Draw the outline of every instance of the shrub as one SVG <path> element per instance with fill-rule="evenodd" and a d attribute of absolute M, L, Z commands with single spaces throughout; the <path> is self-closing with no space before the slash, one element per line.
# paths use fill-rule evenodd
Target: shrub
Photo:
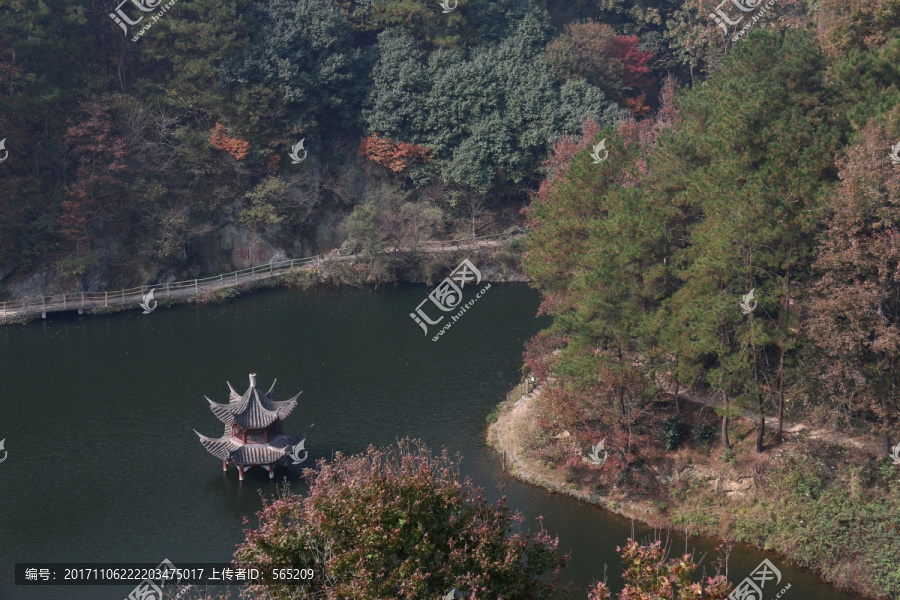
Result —
<path fill-rule="evenodd" d="M 730 448 L 726 450 L 725 449 L 723 459 L 728 463 L 732 465 L 737 465 L 737 459 L 736 455 L 733 450 Z"/>
<path fill-rule="evenodd" d="M 692 437 L 697 445 L 705 448 L 709 446 L 716 436 L 716 429 L 713 427 L 706 423 L 700 423 L 692 428 Z"/>
<path fill-rule="evenodd" d="M 287 486 L 278 499 L 265 502 L 257 528 L 245 531 L 246 538 L 234 554 L 240 564 L 261 568 L 274 564 L 311 566 L 320 576 L 303 589 L 302 596 L 331 600 L 354 598 L 400 598 L 418 600 L 441 598 L 454 586 L 482 599 L 500 597 L 510 600 L 553 600 L 567 597 L 546 574 L 564 567 L 566 560 L 556 555 L 557 541 L 542 530 L 535 533 L 516 531 L 523 518 L 510 510 L 502 499 L 493 506 L 469 480 L 460 481 L 457 465 L 444 452 L 436 458 L 421 442 L 404 440 L 386 449 L 369 448 L 364 454 L 345 457 L 339 454 L 333 462 L 318 461 L 317 470 L 303 471 L 310 480 L 308 496 L 294 495 Z M 249 595 L 270 600 L 286 600 L 300 597 L 296 587 L 263 583 L 247 586 Z"/>
<path fill-rule="evenodd" d="M 660 442 L 663 448 L 667 450 L 674 450 L 687 438 L 687 428 L 683 421 L 680 417 L 676 416 L 670 418 L 663 422 L 660 434 Z"/>
<path fill-rule="evenodd" d="M 672 598 L 692 598 L 710 600 L 724 600 L 732 586 L 723 575 L 717 575 L 698 582 L 693 581 L 692 574 L 699 567 L 691 554 L 676 558 L 668 558 L 660 540 L 648 545 L 640 545 L 630 538 L 625 547 L 617 549 L 626 568 L 623 575 L 627 586 L 616 596 L 620 600 L 634 599 L 649 600 L 664 600 Z M 610 600 L 612 593 L 605 582 L 600 582 L 588 591 L 589 600 Z"/>

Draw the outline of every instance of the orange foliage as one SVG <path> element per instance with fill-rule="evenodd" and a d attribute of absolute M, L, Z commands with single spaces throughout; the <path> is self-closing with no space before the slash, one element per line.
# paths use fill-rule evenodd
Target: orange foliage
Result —
<path fill-rule="evenodd" d="M 433 160 L 431 150 L 422 146 L 400 142 L 387 138 L 381 138 L 373 134 L 362 139 L 359 147 L 358 154 L 388 168 L 394 172 L 402 172 L 417 163 L 427 163 Z"/>
<path fill-rule="evenodd" d="M 215 127 L 210 136 L 209 141 L 212 146 L 217 149 L 226 151 L 233 155 L 238 161 L 248 157 L 250 146 L 249 142 L 230 137 L 225 134 L 226 129 L 224 125 L 216 123 Z"/>

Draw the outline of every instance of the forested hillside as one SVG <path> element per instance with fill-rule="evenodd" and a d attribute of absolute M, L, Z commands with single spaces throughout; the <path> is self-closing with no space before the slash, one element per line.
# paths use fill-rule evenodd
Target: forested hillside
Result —
<path fill-rule="evenodd" d="M 358 225 L 374 227 L 380 241 L 406 236 L 414 227 L 426 236 L 481 234 L 509 222 L 541 176 L 539 163 L 559 134 L 576 134 L 587 116 L 607 125 L 647 110 L 655 97 L 655 78 L 679 62 L 658 57 L 661 25 L 627 16 L 621 7 L 583 6 L 555 19 L 537 1 L 463 2 L 448 15 L 436 3 L 409 0 L 380 2 L 197 0 L 168 3 L 162 13 L 159 0 L 129 3 L 2 0 L 0 4 L 0 136 L 9 155 L 0 172 L 0 284 L 7 296 L 75 289 L 99 289 L 239 266 L 228 234 L 265 249 L 265 260 L 277 252 L 301 257 L 338 246 L 347 235 L 336 226 L 359 204 Z M 617 29 L 597 23 L 562 32 L 565 21 L 596 14 L 625 22 Z M 301 139 L 309 158 L 296 165 L 287 156 Z M 37 271 L 39 282 L 22 285 L 20 278 Z M 593 62 L 580 64 L 587 51 Z"/>
<path fill-rule="evenodd" d="M 900 0 L 731 0 L 570 0 L 187 0 L 84 0 L 0 0 L 0 298 L 120 287 L 215 274 L 281 257 L 309 256 L 343 246 L 375 256 L 388 248 L 414 248 L 421 240 L 473 237 L 527 224 L 522 268 L 543 295 L 542 310 L 554 323 L 528 345 L 525 363 L 542 387 L 527 446 L 541 467 L 592 493 L 649 495 L 660 523 L 777 549 L 873 599 L 900 595 L 900 489 L 889 453 L 900 437 Z M 715 494 L 679 474 L 697 461 L 715 473 Z M 603 438 L 612 452 L 608 466 L 595 470 L 583 455 Z M 827 432 L 805 446 L 785 430 L 787 420 Z M 754 487 L 723 498 L 718 483 L 730 474 Z M 390 263 L 370 261 L 370 281 L 394 279 Z"/>
<path fill-rule="evenodd" d="M 683 86 L 701 82 L 734 45 L 709 17 L 711 2 L 677 2 L 461 0 L 449 13 L 435 0 L 301 0 L 297 1 L 203 0 L 68 3 L 61 0 L 0 0 L 0 135 L 8 155 L 0 171 L 0 296 L 12 298 L 65 291 L 98 290 L 219 272 L 282 256 L 308 256 L 349 242 L 356 246 L 488 233 L 511 225 L 544 175 L 541 163 L 559 135 L 579 135 L 586 118 L 607 125 L 655 112 L 662 80 L 673 75 Z M 883 7 L 844 24 L 839 7 L 824 5 L 814 14 L 799 0 L 785 0 L 755 28 L 817 27 L 836 53 L 846 44 L 844 30 L 881 48 L 893 8 Z M 296 165 L 288 155 L 301 139 L 306 160 Z M 359 206 L 350 230 L 340 224 Z M 868 34 L 869 21 L 882 29 Z"/>
<path fill-rule="evenodd" d="M 703 83 L 666 80 L 657 112 L 640 120 L 588 128 L 584 136 L 559 139 L 546 163 L 548 174 L 527 210 L 529 230 L 524 267 L 544 295 L 542 311 L 553 316 L 554 325 L 533 340 L 526 354 L 529 370 L 546 383 L 534 410 L 534 429 L 517 432 L 533 465 L 582 494 L 597 493 L 612 505 L 634 494 L 649 495 L 653 522 L 729 537 L 780 550 L 843 586 L 883 599 L 900 594 L 900 568 L 882 557 L 900 555 L 897 468 L 889 456 L 900 440 L 900 245 L 900 28 L 900 3 L 880 2 L 838 10 L 824 2 L 810 16 L 810 26 L 749 32 L 705 75 Z M 603 439 L 611 460 L 602 470 L 591 466 L 583 454 Z M 610 157 L 598 165 L 591 155 L 594 143 L 603 137 Z"/>

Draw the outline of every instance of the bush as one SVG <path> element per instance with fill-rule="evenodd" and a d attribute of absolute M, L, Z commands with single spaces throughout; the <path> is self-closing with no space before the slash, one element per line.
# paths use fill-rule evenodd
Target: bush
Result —
<path fill-rule="evenodd" d="M 685 424 L 680 417 L 676 416 L 670 418 L 663 422 L 660 434 L 660 442 L 663 448 L 670 451 L 675 449 L 687 438 L 687 429 Z"/>
<path fill-rule="evenodd" d="M 728 463 L 732 465 L 737 465 L 737 457 L 733 449 L 730 448 L 726 450 L 725 449 L 723 459 Z"/>
<path fill-rule="evenodd" d="M 615 597 L 619 600 L 635 599 L 648 600 L 664 600 L 672 598 L 704 598 L 708 600 L 724 600 L 732 587 L 727 578 L 719 573 L 723 566 L 723 560 L 716 561 L 716 576 L 701 578 L 700 582 L 694 582 L 692 574 L 699 567 L 692 554 L 670 559 L 660 541 L 642 545 L 629 538 L 625 547 L 617 549 L 626 568 L 622 575 L 626 583 L 624 589 Z M 609 600 L 613 597 L 609 586 L 604 582 L 599 582 L 587 591 L 589 600 Z"/>
<path fill-rule="evenodd" d="M 556 555 L 557 541 L 542 529 L 535 533 L 518 531 L 523 518 L 509 509 L 502 500 L 493 506 L 469 480 L 460 481 L 457 465 L 444 452 L 436 458 L 421 442 L 404 440 L 386 449 L 369 448 L 365 454 L 346 457 L 339 454 L 331 464 L 320 459 L 316 470 L 303 470 L 310 480 L 308 496 L 298 496 L 285 487 L 280 498 L 265 503 L 258 528 L 245 531 L 246 538 L 235 553 L 238 563 L 263 569 L 266 565 L 301 565 L 314 568 L 318 577 L 304 588 L 302 596 L 330 600 L 353 598 L 403 598 L 407 600 L 430 600 L 443 597 L 453 586 L 484 599 L 500 597 L 510 600 L 554 600 L 568 597 L 546 573 L 564 567 L 566 560 Z M 299 590 L 291 586 L 263 583 L 248 586 L 247 592 L 254 597 L 279 600 L 297 599 Z"/>
<path fill-rule="evenodd" d="M 709 446 L 716 436 L 716 429 L 713 427 L 706 423 L 700 423 L 692 428 L 692 437 L 697 445 L 705 448 Z"/>

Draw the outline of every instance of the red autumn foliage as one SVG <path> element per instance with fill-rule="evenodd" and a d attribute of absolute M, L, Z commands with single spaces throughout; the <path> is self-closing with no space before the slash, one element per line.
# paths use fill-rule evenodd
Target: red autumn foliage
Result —
<path fill-rule="evenodd" d="M 91 224 L 108 219 L 116 199 L 120 196 L 125 184 L 115 174 L 124 169 L 127 155 L 126 144 L 122 138 L 113 135 L 110 115 L 96 102 L 85 106 L 83 113 L 77 121 L 71 121 L 64 138 L 68 155 L 76 163 L 75 180 L 67 187 L 68 199 L 60 203 L 62 208 L 60 234 L 79 244 L 88 239 L 88 229 Z"/>
<path fill-rule="evenodd" d="M 388 138 L 380 138 L 375 133 L 367 137 L 361 139 L 358 156 L 363 156 L 397 173 L 404 171 L 416 164 L 430 163 L 433 159 L 431 150 L 422 146 L 401 142 Z"/>
<path fill-rule="evenodd" d="M 547 175 L 540 185 L 536 193 L 532 195 L 532 200 L 545 203 L 550 201 L 552 187 L 554 182 L 562 178 L 567 174 L 573 157 L 591 144 L 600 132 L 600 126 L 593 118 L 587 118 L 583 125 L 581 138 L 577 140 L 565 135 L 558 138 L 543 164 Z"/>
<path fill-rule="evenodd" d="M 645 103 L 646 98 L 653 93 L 653 81 L 650 75 L 650 68 L 647 64 L 652 57 L 652 53 L 638 51 L 638 36 L 616 36 L 613 41 L 611 53 L 614 58 L 621 62 L 623 68 L 621 77 L 624 85 L 629 88 L 639 92 L 636 96 L 631 96 L 624 99 L 625 108 L 629 110 L 636 116 L 642 115 L 651 109 Z"/>
<path fill-rule="evenodd" d="M 525 344 L 524 361 L 527 366 L 529 371 L 540 381 L 545 380 L 550 374 L 550 370 L 554 361 L 555 355 L 552 354 L 554 350 L 565 348 L 567 341 L 565 337 L 553 334 L 545 330 L 539 333 Z"/>
<path fill-rule="evenodd" d="M 626 148 L 635 143 L 643 150 L 640 155 L 635 161 L 634 170 L 624 169 L 618 183 L 623 186 L 630 187 L 638 185 L 637 174 L 647 174 L 646 156 L 650 148 L 655 146 L 662 131 L 675 125 L 679 121 L 678 112 L 673 101 L 678 90 L 677 82 L 673 76 L 668 76 L 664 82 L 660 95 L 660 106 L 654 118 L 649 118 L 638 121 L 632 118 L 621 121 L 618 126 L 617 131 Z"/>
<path fill-rule="evenodd" d="M 369 448 L 365 453 L 351 456 L 338 455 L 332 462 L 319 461 L 316 470 L 306 469 L 310 489 L 307 495 L 295 495 L 287 487 L 283 497 L 264 504 L 258 528 L 245 530 L 246 539 L 234 554 L 242 565 L 259 566 L 300 564 L 313 568 L 316 576 L 304 590 L 307 597 L 335 600 L 354 598 L 403 598 L 411 600 L 440 598 L 453 586 L 465 591 L 469 599 L 528 598 L 535 600 L 561 600 L 569 595 L 545 574 L 558 572 L 567 560 L 556 555 L 558 541 L 541 528 L 534 532 L 522 531 L 523 516 L 509 509 L 502 500 L 492 505 L 469 480 L 460 480 L 458 466 L 445 451 L 438 457 L 420 442 L 404 440 L 386 449 Z M 296 589 L 272 583 L 250 585 L 247 591 L 258 597 L 280 599 L 296 598 Z"/>
<path fill-rule="evenodd" d="M 225 134 L 226 128 L 222 123 L 216 123 L 215 127 L 210 136 L 209 141 L 212 146 L 217 149 L 229 152 L 236 160 L 242 160 L 248 156 L 250 147 L 250 143 L 246 141 L 230 137 Z"/>
<path fill-rule="evenodd" d="M 617 549 L 626 567 L 623 576 L 627 586 L 617 595 L 618 600 L 659 600 L 677 598 L 681 600 L 721 600 L 726 598 L 732 587 L 725 576 L 718 574 L 703 581 L 692 582 L 692 573 L 699 567 L 692 555 L 687 554 L 676 558 L 667 558 L 667 552 L 659 540 L 648 545 L 642 545 L 629 538 L 626 547 Z M 599 582 L 589 592 L 589 600 L 611 600 L 611 591 L 605 582 Z"/>

